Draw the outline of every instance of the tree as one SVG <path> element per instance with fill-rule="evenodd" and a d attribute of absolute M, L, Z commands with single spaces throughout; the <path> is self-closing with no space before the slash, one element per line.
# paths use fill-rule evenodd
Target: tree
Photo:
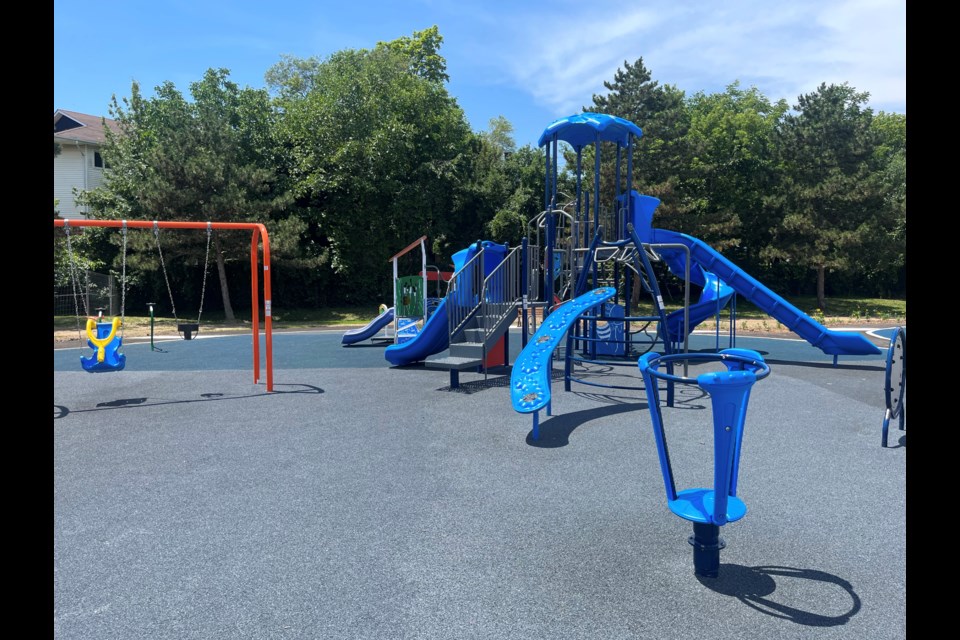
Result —
<path fill-rule="evenodd" d="M 878 141 L 875 152 L 876 176 L 883 203 L 877 215 L 881 232 L 861 254 L 859 265 L 868 280 L 875 281 L 878 290 L 886 296 L 892 289 L 900 290 L 905 275 L 906 255 L 906 116 L 902 114 L 880 112 L 873 117 L 872 126 Z"/>
<path fill-rule="evenodd" d="M 266 90 L 241 89 L 229 79 L 228 69 L 209 69 L 201 80 L 190 85 L 190 101 L 169 81 L 155 88 L 156 97 L 145 99 L 134 81 L 130 97 L 119 103 L 114 95 L 110 111 L 119 131 L 106 130 L 107 140 L 102 152 L 111 169 L 104 174 L 104 185 L 86 195 L 95 218 L 233 222 L 267 222 L 271 215 L 283 211 L 290 199 L 277 174 L 278 156 L 273 143 L 274 114 Z M 218 273 L 225 315 L 229 321 L 234 319 L 227 276 L 227 261 L 245 258 L 250 240 L 236 233 L 214 231 L 212 252 Z M 189 264 L 195 267 L 206 264 L 207 241 L 201 234 L 164 234 L 163 257 L 180 266 Z M 133 268 L 155 269 L 160 252 L 155 250 L 157 238 L 143 234 L 130 234 L 131 262 Z M 284 228 L 278 237 L 297 235 L 297 221 L 281 216 L 276 225 Z"/>
<path fill-rule="evenodd" d="M 544 150 L 525 145 L 507 157 L 502 170 L 507 180 L 507 188 L 499 202 L 493 217 L 487 224 L 487 231 L 493 238 L 516 245 L 527 235 L 529 222 L 543 209 L 543 192 L 545 181 L 545 165 Z"/>
<path fill-rule="evenodd" d="M 432 238 L 434 251 L 439 254 L 464 214 L 456 209 L 456 197 L 462 177 L 461 170 L 471 134 L 463 113 L 440 81 L 445 63 L 435 57 L 440 38 L 429 29 L 426 36 L 379 44 L 372 50 L 342 50 L 323 60 L 286 58 L 266 73 L 282 113 L 283 143 L 291 160 L 290 176 L 297 202 L 310 226 L 310 238 L 323 260 L 343 283 L 343 302 L 367 302 L 382 298 L 389 288 L 388 258 L 422 234 Z M 426 47 L 420 56 L 410 44 L 417 41 Z M 425 66 L 411 63 L 411 59 L 425 61 Z"/>
<path fill-rule="evenodd" d="M 776 177 L 775 131 L 788 107 L 783 99 L 772 105 L 754 86 L 745 90 L 735 81 L 722 93 L 711 94 L 697 93 L 689 100 L 690 123 L 686 143 L 690 153 L 690 162 L 684 173 L 681 187 L 686 201 L 690 203 L 690 222 L 681 225 L 749 270 L 759 264 L 759 250 L 770 242 L 767 225 L 763 223 L 764 198 L 774 188 Z"/>
<path fill-rule="evenodd" d="M 432 82 L 441 83 L 449 81 L 449 77 L 446 73 L 446 60 L 438 53 L 443 41 L 437 25 L 421 31 L 415 31 L 411 37 L 403 37 L 387 42 L 379 41 L 377 47 L 383 47 L 408 59 L 410 72 Z"/>
<path fill-rule="evenodd" d="M 495 148 L 504 159 L 508 157 L 516 151 L 516 144 L 513 136 L 514 128 L 507 118 L 501 115 L 489 120 L 489 129 L 480 135 Z"/>
<path fill-rule="evenodd" d="M 605 95 L 593 95 L 593 107 L 584 107 L 584 111 L 592 111 L 620 117 L 629 120 L 641 128 L 643 135 L 635 142 L 633 188 L 640 192 L 660 198 L 662 202 L 657 211 L 657 216 L 667 220 L 681 220 L 690 206 L 677 195 L 677 181 L 686 169 L 688 155 L 685 138 L 689 123 L 684 92 L 671 85 L 660 86 L 645 66 L 641 57 L 632 64 L 624 60 L 624 66 L 615 72 L 613 81 L 604 81 L 604 86 L 607 91 Z M 602 181 L 608 193 L 604 201 L 612 201 L 615 153 L 611 144 L 602 150 Z M 567 154 L 567 167 L 576 166 L 573 154 Z"/>
<path fill-rule="evenodd" d="M 825 288 L 826 273 L 832 270 L 843 271 L 853 267 L 856 253 L 870 242 L 873 235 L 882 231 L 883 223 L 878 214 L 882 207 L 882 194 L 874 181 L 876 134 L 872 127 L 873 114 L 871 109 L 862 107 L 870 94 L 858 92 L 847 84 L 829 85 L 824 83 L 814 92 L 800 96 L 793 112 L 785 116 L 777 133 L 782 176 L 779 194 L 772 197 L 781 211 L 772 228 L 772 242 L 762 251 L 769 260 L 786 260 L 816 271 L 816 292 L 819 309 L 826 311 Z"/>
<path fill-rule="evenodd" d="M 457 197 L 456 210 L 465 212 L 449 240 L 452 247 L 461 248 L 482 237 L 491 238 L 498 242 L 517 245 L 526 234 L 526 223 L 542 209 L 542 199 L 544 168 L 544 154 L 527 145 L 518 150 L 513 135 L 513 126 L 505 117 L 500 116 L 490 119 L 487 130 L 473 137 L 469 152 L 464 159 L 460 173 L 462 178 Z"/>

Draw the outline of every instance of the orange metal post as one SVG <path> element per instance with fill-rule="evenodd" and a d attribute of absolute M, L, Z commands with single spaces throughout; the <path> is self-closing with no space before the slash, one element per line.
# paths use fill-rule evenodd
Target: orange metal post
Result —
<path fill-rule="evenodd" d="M 270 278 L 270 255 L 268 234 L 264 225 L 259 223 L 218 223 L 174 221 L 112 220 L 76 220 L 54 219 L 54 227 L 97 227 L 118 228 L 126 224 L 127 228 L 153 229 L 155 221 L 158 228 L 185 229 L 205 229 L 209 226 L 214 229 L 248 230 L 252 231 L 251 256 L 253 351 L 254 384 L 258 384 L 260 377 L 259 334 L 259 309 L 258 246 L 262 240 L 263 250 L 263 290 L 265 345 L 266 387 L 268 392 L 273 392 L 271 287 Z"/>

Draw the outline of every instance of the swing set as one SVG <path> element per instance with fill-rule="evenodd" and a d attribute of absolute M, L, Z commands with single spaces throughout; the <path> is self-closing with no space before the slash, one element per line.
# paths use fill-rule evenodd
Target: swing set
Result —
<path fill-rule="evenodd" d="M 94 319 L 85 308 L 87 317 L 86 330 L 89 345 L 95 352 L 89 357 L 80 357 L 83 369 L 91 373 L 119 371 L 125 367 L 126 357 L 121 351 L 125 313 L 127 232 L 129 228 L 153 229 L 163 265 L 162 253 L 159 242 L 159 229 L 207 229 L 207 260 L 204 267 L 204 290 L 212 229 L 248 230 L 252 232 L 250 256 L 251 263 L 252 337 L 254 385 L 260 382 L 260 318 L 259 249 L 262 241 L 263 299 L 266 385 L 268 393 L 273 391 L 271 286 L 270 275 L 270 254 L 268 234 L 264 225 L 259 223 L 236 223 L 116 220 L 82 220 L 54 219 L 54 227 L 64 227 L 73 285 L 77 317 L 80 317 L 76 293 L 76 273 L 70 238 L 71 227 L 97 227 L 120 228 L 123 236 L 121 288 L 121 315 L 108 322 L 103 320 L 101 313 Z M 181 323 L 176 316 L 172 293 L 164 265 L 164 275 L 179 332 L 188 340 L 199 331 L 199 319 L 202 312 L 202 297 L 197 323 Z"/>

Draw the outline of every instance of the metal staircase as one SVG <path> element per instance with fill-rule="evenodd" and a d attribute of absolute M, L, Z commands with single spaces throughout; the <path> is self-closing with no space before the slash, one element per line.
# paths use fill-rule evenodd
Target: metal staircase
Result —
<path fill-rule="evenodd" d="M 446 355 L 427 358 L 424 364 L 430 368 L 442 369 L 450 371 L 450 388 L 459 388 L 459 371 L 471 370 L 486 374 L 488 366 L 497 366 L 508 363 L 507 343 L 504 347 L 504 362 L 490 365 L 488 358 L 517 318 L 517 310 L 523 298 L 522 281 L 522 245 L 511 250 L 506 257 L 484 278 L 484 250 L 479 251 L 450 281 L 447 293 L 449 348 Z"/>

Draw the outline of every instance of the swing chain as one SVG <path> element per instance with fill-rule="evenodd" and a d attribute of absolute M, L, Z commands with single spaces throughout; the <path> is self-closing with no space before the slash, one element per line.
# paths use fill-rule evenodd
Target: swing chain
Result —
<path fill-rule="evenodd" d="M 70 270 L 73 295 L 75 305 L 75 318 L 78 335 L 78 339 L 82 344 L 82 335 L 80 327 L 79 315 L 78 291 L 77 282 L 76 267 L 73 255 L 70 232 L 69 219 L 64 219 L 64 227 L 66 235 L 66 243 Z M 85 315 L 89 315 L 86 305 L 88 303 L 84 297 L 85 307 Z"/>
<path fill-rule="evenodd" d="M 207 280 L 207 276 L 210 248 L 210 244 L 212 233 L 212 223 L 208 221 L 207 224 L 207 235 L 206 252 L 202 283 L 202 287 L 197 322 L 198 326 L 200 323 L 200 318 L 202 314 L 203 304 L 205 296 L 205 289 Z"/>
<path fill-rule="evenodd" d="M 160 243 L 158 222 L 155 220 L 153 223 L 153 228 L 161 264 L 171 304 L 171 308 L 175 321 L 179 323 L 179 319 L 177 317 L 172 291 L 169 281 Z"/>

